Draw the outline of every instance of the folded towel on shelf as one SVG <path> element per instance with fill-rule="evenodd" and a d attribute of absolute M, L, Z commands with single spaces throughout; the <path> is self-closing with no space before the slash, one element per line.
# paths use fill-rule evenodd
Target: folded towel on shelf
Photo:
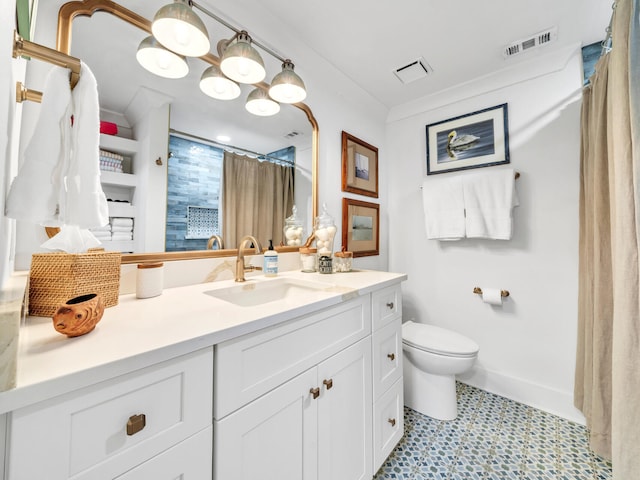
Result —
<path fill-rule="evenodd" d="M 132 232 L 128 233 L 122 232 L 114 232 L 110 238 L 114 241 L 121 241 L 132 240 L 133 238 L 133 234 Z"/>
<path fill-rule="evenodd" d="M 512 233 L 512 209 L 519 204 L 515 188 L 515 171 L 511 169 L 497 169 L 462 176 L 462 182 L 466 215 L 465 222 L 466 236 L 470 238 L 483 238 L 507 240 L 511 239 Z"/>
<path fill-rule="evenodd" d="M 118 232 L 122 232 L 126 233 L 134 231 L 133 230 L 133 226 L 112 226 L 111 231 L 115 233 Z"/>
<path fill-rule="evenodd" d="M 464 200 L 462 182 L 459 176 L 454 177 L 430 178 L 423 182 L 422 190 L 427 238 L 442 240 L 457 240 L 465 236 Z"/>
<path fill-rule="evenodd" d="M 112 217 L 111 220 L 111 225 L 121 227 L 127 227 L 133 226 L 133 218 L 121 217 Z"/>

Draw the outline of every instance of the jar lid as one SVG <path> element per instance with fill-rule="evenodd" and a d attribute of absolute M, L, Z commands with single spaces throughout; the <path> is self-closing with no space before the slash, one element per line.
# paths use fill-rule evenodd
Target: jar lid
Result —
<path fill-rule="evenodd" d="M 316 230 L 320 228 L 327 227 L 335 225 L 334 219 L 328 213 L 326 204 L 323 204 L 322 211 L 321 215 L 317 216 L 315 220 L 314 226 Z"/>
<path fill-rule="evenodd" d="M 300 246 L 299 251 L 301 254 L 313 254 L 317 253 L 317 248 L 311 247 L 301 247 Z"/>
<path fill-rule="evenodd" d="M 297 208 L 294 203 L 292 207 L 292 214 L 291 216 L 286 218 L 285 221 L 285 225 L 288 226 L 301 226 L 302 224 L 301 220 L 297 217 Z"/>
<path fill-rule="evenodd" d="M 342 249 L 340 252 L 336 252 L 334 255 L 334 256 L 344 258 L 352 258 L 353 256 L 353 252 L 347 251 L 346 251 L 345 247 L 342 247 Z"/>
<path fill-rule="evenodd" d="M 163 263 L 161 262 L 157 263 L 153 263 L 139 264 L 137 266 L 138 269 L 143 269 L 158 268 L 163 266 Z"/>

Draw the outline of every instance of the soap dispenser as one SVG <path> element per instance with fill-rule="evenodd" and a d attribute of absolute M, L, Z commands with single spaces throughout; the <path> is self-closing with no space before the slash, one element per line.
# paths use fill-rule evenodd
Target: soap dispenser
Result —
<path fill-rule="evenodd" d="M 278 272 L 278 252 L 274 249 L 272 240 L 269 240 L 269 245 L 268 249 L 264 252 L 264 272 L 265 276 L 270 277 L 276 276 Z"/>

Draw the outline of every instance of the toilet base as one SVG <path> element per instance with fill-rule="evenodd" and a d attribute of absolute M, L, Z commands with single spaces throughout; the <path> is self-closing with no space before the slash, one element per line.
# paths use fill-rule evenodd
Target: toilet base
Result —
<path fill-rule="evenodd" d="M 439 420 L 454 420 L 457 416 L 457 401 L 455 379 L 455 375 L 436 375 L 425 372 L 412 365 L 405 365 L 404 380 L 404 402 L 406 406 L 420 413 Z M 408 363 L 405 356 L 405 363 Z"/>

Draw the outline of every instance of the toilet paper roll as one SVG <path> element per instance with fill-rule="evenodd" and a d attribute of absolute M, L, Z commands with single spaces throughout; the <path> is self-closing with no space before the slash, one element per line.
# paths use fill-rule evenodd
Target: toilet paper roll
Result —
<path fill-rule="evenodd" d="M 502 305 L 503 298 L 500 289 L 486 288 L 482 286 L 482 298 L 484 302 L 493 305 Z"/>

